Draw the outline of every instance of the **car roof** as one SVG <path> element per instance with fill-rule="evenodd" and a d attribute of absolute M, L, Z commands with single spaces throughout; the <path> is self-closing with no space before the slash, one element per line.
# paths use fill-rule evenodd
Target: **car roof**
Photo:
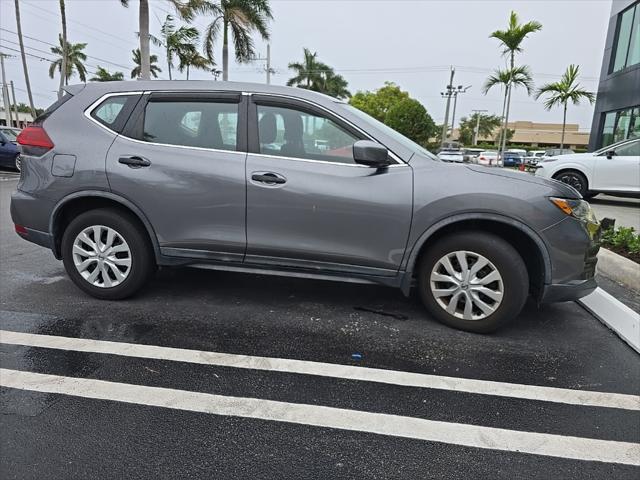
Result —
<path fill-rule="evenodd" d="M 85 89 L 91 90 L 98 94 L 114 93 L 134 91 L 206 91 L 260 93 L 282 95 L 304 99 L 321 103 L 345 103 L 343 101 L 327 95 L 301 88 L 276 85 L 269 85 L 258 83 L 203 80 L 135 80 L 131 81 L 95 82 L 71 85 L 64 89 L 73 95 Z"/>

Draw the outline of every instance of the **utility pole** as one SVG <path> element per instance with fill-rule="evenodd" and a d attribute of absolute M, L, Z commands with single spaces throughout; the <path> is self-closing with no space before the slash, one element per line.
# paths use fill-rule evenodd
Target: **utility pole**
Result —
<path fill-rule="evenodd" d="M 0 69 L 2 77 L 1 79 L 2 83 L 2 95 L 4 107 L 5 114 L 6 126 L 10 127 L 12 126 L 11 109 L 5 75 L 4 60 L 5 54 L 0 53 Z"/>
<path fill-rule="evenodd" d="M 441 96 L 447 99 L 446 103 L 445 116 L 443 125 L 441 146 L 442 148 L 447 138 L 448 125 L 450 104 L 453 88 L 453 81 L 455 73 L 455 68 L 451 65 L 451 71 L 449 84 L 446 87 L 446 92 L 441 92 Z"/>
<path fill-rule="evenodd" d="M 454 104 L 451 127 L 452 135 L 455 128 L 455 119 L 457 103 L 458 94 L 465 93 L 472 86 L 468 86 L 464 88 L 460 84 L 454 92 Z"/>
<path fill-rule="evenodd" d="M 14 85 L 13 81 L 10 81 L 10 85 L 12 98 L 13 102 L 13 106 L 15 117 L 16 127 L 20 129 L 18 111 L 18 106 L 16 100 L 15 94 Z"/>
<path fill-rule="evenodd" d="M 487 112 L 487 110 L 472 110 L 472 112 L 476 113 L 477 117 L 476 126 L 474 131 L 473 144 L 475 146 L 477 146 L 477 144 L 479 133 L 479 127 L 481 114 Z"/>
<path fill-rule="evenodd" d="M 271 55 L 270 44 L 267 44 L 267 48 L 266 67 L 266 81 L 267 85 L 271 85 L 271 74 L 276 72 L 272 69 L 271 64 Z"/>

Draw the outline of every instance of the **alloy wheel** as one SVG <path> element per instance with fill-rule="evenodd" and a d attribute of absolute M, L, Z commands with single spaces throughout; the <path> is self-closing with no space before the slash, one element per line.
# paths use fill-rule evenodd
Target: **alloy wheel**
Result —
<path fill-rule="evenodd" d="M 445 255 L 436 262 L 430 275 L 430 287 L 437 304 L 449 314 L 464 320 L 483 320 L 495 312 L 501 304 L 504 294 L 504 286 L 502 276 L 494 264 L 485 257 L 477 253 L 469 251 L 455 251 Z"/>
<path fill-rule="evenodd" d="M 85 228 L 77 235 L 73 243 L 73 262 L 77 270 L 85 280 L 96 287 L 105 288 L 115 287 L 123 282 L 131 272 L 132 258 L 131 251 L 125 239 L 115 229 L 102 225 L 96 225 Z"/>
<path fill-rule="evenodd" d="M 562 182 L 571 186 L 580 193 L 582 194 L 584 187 L 582 179 L 577 175 L 570 173 L 559 175 L 558 179 Z"/>

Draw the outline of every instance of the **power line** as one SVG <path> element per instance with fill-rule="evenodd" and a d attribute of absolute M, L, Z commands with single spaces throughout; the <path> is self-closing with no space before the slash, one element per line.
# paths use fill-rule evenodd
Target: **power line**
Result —
<path fill-rule="evenodd" d="M 89 58 L 105 63 L 122 68 L 129 70 L 133 67 L 121 64 L 87 54 L 84 54 Z M 56 47 L 60 48 L 54 44 L 23 34 L 23 37 L 31 40 L 36 41 L 49 46 Z M 40 51 L 40 52 L 49 54 L 52 52 L 48 52 L 37 49 L 37 48 L 25 45 L 25 47 L 29 48 L 36 51 Z M 11 33 L 17 36 L 17 33 L 7 29 L 0 27 L 0 30 L 6 32 Z M 2 41 L 17 45 L 20 43 L 5 39 Z"/>
<path fill-rule="evenodd" d="M 99 29 L 94 26 L 91 26 L 73 19 L 68 19 L 68 22 L 78 25 L 85 28 L 91 32 L 97 32 L 114 39 L 124 44 L 129 44 L 125 40 L 113 34 Z M 58 16 L 58 13 L 32 4 L 25 1 L 23 1 L 22 4 L 28 7 L 36 9 L 44 12 L 50 15 Z M 100 41 L 105 41 L 94 36 L 93 38 Z M 43 18 L 50 22 L 52 18 Z M 92 36 L 86 33 L 84 34 L 91 37 Z"/>

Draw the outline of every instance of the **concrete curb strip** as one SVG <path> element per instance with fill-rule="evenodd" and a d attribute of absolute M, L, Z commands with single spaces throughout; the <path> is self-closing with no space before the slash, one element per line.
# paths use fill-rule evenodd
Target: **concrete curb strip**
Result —
<path fill-rule="evenodd" d="M 640 265 L 626 258 L 607 249 L 601 248 L 598 255 L 597 269 L 599 273 L 637 292 L 640 292 Z"/>
<path fill-rule="evenodd" d="M 578 302 L 612 330 L 635 350 L 640 354 L 640 314 L 620 302 L 601 288 L 597 288 L 593 293 L 579 300 Z"/>

